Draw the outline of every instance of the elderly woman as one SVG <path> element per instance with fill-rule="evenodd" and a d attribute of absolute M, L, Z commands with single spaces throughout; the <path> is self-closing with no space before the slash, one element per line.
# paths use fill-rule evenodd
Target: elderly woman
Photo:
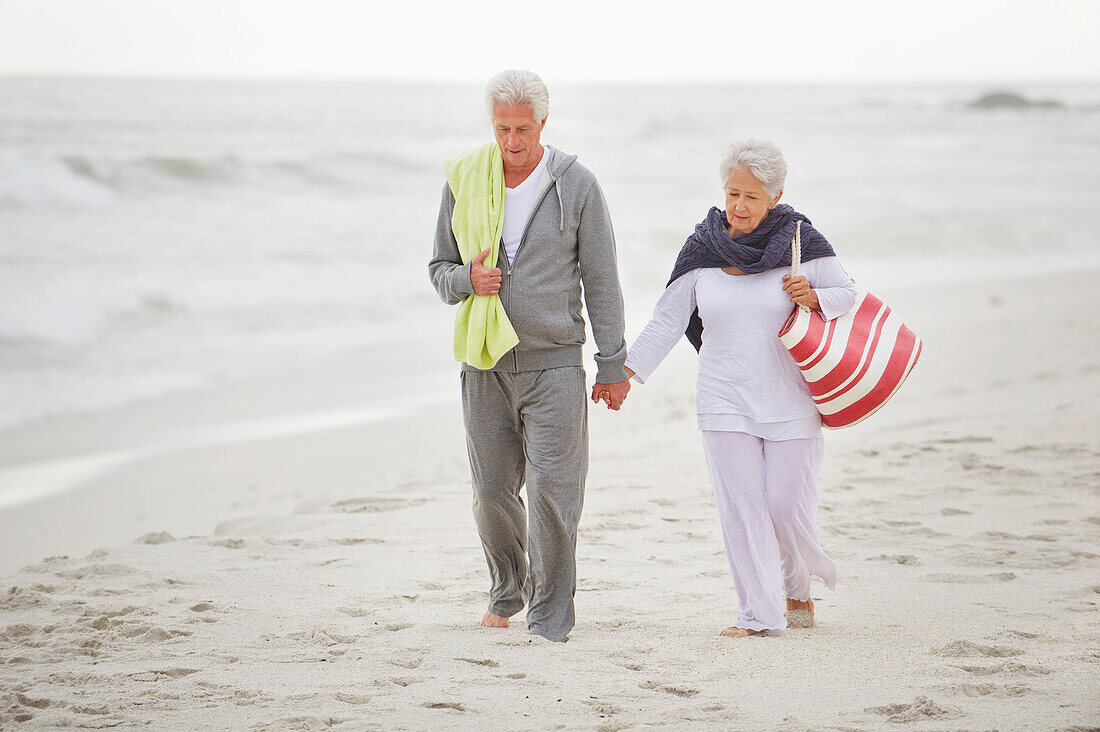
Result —
<path fill-rule="evenodd" d="M 787 168 L 780 149 L 768 141 L 746 140 L 732 143 L 720 160 L 720 175 L 725 187 L 725 211 L 713 207 L 680 251 L 671 279 L 651 319 L 628 352 L 626 374 L 642 384 L 685 332 L 700 353 L 697 392 L 698 425 L 715 494 L 725 547 L 740 604 L 740 615 L 722 636 L 745 637 L 796 626 L 812 626 L 814 607 L 810 595 L 811 578 L 835 587 L 836 567 L 820 546 L 816 529 L 816 478 L 824 455 L 820 416 L 802 375 L 776 335 L 796 304 L 806 305 L 831 320 L 853 307 L 857 292 L 824 237 L 790 206 L 780 204 Z M 797 222 L 801 220 L 802 276 L 790 277 L 791 243 Z M 786 615 L 778 592 L 786 595 Z"/>

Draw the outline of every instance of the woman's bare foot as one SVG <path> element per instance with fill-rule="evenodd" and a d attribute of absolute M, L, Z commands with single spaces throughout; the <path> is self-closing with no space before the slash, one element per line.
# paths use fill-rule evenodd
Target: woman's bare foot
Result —
<path fill-rule="evenodd" d="M 789 628 L 807 628 L 814 627 L 815 623 L 814 604 L 812 598 L 802 601 L 786 598 L 786 604 L 787 610 L 785 614 Z"/>
<path fill-rule="evenodd" d="M 739 638 L 743 638 L 762 634 L 764 631 L 741 628 L 734 626 L 732 626 L 720 632 L 720 635 L 726 637 Z"/>
<path fill-rule="evenodd" d="M 509 622 L 508 618 L 494 614 L 487 610 L 484 614 L 480 624 L 484 627 L 491 628 L 505 628 L 509 627 Z"/>

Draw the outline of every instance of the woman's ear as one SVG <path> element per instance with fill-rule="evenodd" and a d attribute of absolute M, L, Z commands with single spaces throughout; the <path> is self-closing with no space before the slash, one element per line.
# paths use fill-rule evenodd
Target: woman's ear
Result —
<path fill-rule="evenodd" d="M 769 210 L 777 204 L 781 198 L 783 194 L 783 190 L 781 190 L 777 196 L 772 200 L 769 206 Z"/>

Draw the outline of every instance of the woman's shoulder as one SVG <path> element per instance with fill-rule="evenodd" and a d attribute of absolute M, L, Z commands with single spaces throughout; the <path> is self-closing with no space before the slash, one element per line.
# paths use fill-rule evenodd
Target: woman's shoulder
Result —
<path fill-rule="evenodd" d="M 670 283 L 670 286 L 674 285 L 685 286 L 692 286 L 697 282 L 700 277 L 705 275 L 705 273 L 713 271 L 721 271 L 716 268 L 698 267 L 685 272 Z"/>
<path fill-rule="evenodd" d="M 831 268 L 837 266 L 839 262 L 838 257 L 834 254 L 830 255 L 822 256 L 812 259 L 803 261 L 800 266 L 804 269 L 807 268 L 814 269 Z"/>

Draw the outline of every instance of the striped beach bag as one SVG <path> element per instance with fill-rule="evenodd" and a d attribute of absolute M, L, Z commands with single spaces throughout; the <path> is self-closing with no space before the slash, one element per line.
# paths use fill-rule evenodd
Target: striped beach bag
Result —
<path fill-rule="evenodd" d="M 860 289 L 855 305 L 849 312 L 827 323 L 820 314 L 800 305 L 796 307 L 779 332 L 780 340 L 791 354 L 806 380 L 825 427 L 835 429 L 856 425 L 879 410 L 899 388 L 918 360 L 922 346 L 921 340 L 886 306 L 872 294 Z M 792 245 L 792 276 L 799 275 L 801 255 L 800 221 Z"/>

